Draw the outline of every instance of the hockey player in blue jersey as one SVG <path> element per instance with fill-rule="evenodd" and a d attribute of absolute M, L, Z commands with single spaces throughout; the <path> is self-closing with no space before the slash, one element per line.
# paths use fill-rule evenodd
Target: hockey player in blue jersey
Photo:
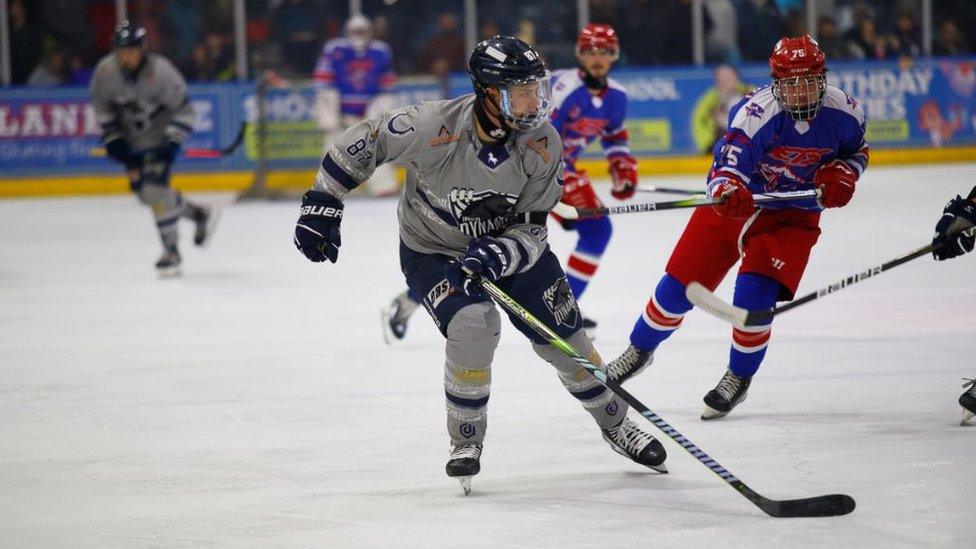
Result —
<path fill-rule="evenodd" d="M 355 15 L 348 20 L 345 26 L 345 36 L 327 42 L 315 67 L 313 79 L 317 87 L 315 110 L 318 127 L 325 133 L 325 151 L 329 148 L 332 140 L 338 133 L 364 119 L 374 117 L 395 106 L 392 94 L 396 81 L 390 47 L 384 42 L 372 38 L 372 29 L 370 21 L 362 15 Z M 393 168 L 387 165 L 378 168 L 366 186 L 371 195 L 381 196 L 395 194 L 398 188 Z"/>
<path fill-rule="evenodd" d="M 628 350 L 607 366 L 611 376 L 620 383 L 652 364 L 654 350 L 680 326 L 684 316 L 692 307 L 685 294 L 685 287 L 694 280 L 713 291 L 736 262 L 741 261 L 734 292 L 734 304 L 751 310 L 771 308 L 779 301 L 792 299 L 820 233 L 819 222 L 822 209 L 844 207 L 853 196 L 856 182 L 868 164 L 868 146 L 864 140 L 865 118 L 860 104 L 839 88 L 826 84 L 825 57 L 817 42 L 808 36 L 779 40 L 769 61 L 773 82 L 742 99 L 730 112 L 729 130 L 716 145 L 713 165 L 706 182 L 709 195 L 726 199 L 718 206 L 696 209 L 677 244 L 660 281 L 632 331 Z M 703 419 L 722 417 L 743 400 L 765 354 L 770 337 L 770 325 L 733 330 L 728 369 L 716 387 L 706 395 Z M 752 196 L 766 192 L 820 189 L 820 202 L 807 199 L 756 208 Z"/>
<path fill-rule="evenodd" d="M 592 23 L 580 30 L 575 50 L 580 67 L 556 72 L 553 81 L 555 110 L 551 120 L 562 138 L 565 181 L 562 202 L 578 208 L 598 208 L 602 206 L 585 171 L 576 166 L 577 160 L 590 143 L 599 138 L 609 165 L 609 174 L 612 180 L 612 197 L 626 200 L 633 196 L 637 183 L 636 161 L 628 149 L 628 134 L 625 124 L 627 105 L 627 92 L 609 76 L 610 67 L 619 57 L 619 41 L 613 26 Z M 580 234 L 575 248 L 568 258 L 566 272 L 572 290 L 577 299 L 581 297 L 598 268 L 600 260 L 612 236 L 612 224 L 608 217 L 571 221 L 564 220 L 552 214 L 568 230 L 574 229 Z M 584 324 L 590 334 L 597 324 L 591 319 L 585 319 Z"/>

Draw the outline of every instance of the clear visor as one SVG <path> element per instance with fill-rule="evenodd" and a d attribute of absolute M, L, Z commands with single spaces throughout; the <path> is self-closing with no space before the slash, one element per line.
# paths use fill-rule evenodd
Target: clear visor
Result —
<path fill-rule="evenodd" d="M 789 77 L 774 79 L 773 94 L 783 110 L 788 111 L 795 120 L 808 120 L 814 117 L 822 104 L 825 92 L 825 75 L 816 75 Z"/>
<path fill-rule="evenodd" d="M 500 88 L 500 108 L 502 116 L 514 129 L 524 131 L 537 128 L 549 120 L 553 110 L 552 93 L 548 70 L 545 75 L 523 82 L 511 84 Z"/>

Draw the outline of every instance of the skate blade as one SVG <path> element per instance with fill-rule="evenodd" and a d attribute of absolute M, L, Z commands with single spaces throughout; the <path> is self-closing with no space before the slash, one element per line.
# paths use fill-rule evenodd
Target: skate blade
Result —
<path fill-rule="evenodd" d="M 158 278 L 163 279 L 169 279 L 178 278 L 182 276 L 182 269 L 178 266 L 176 267 L 161 268 L 157 269 L 157 274 Z"/>
<path fill-rule="evenodd" d="M 458 481 L 460 485 L 464 492 L 465 496 L 469 495 L 471 491 L 471 482 L 472 476 L 462 476 L 460 477 L 455 477 Z"/>
<path fill-rule="evenodd" d="M 961 426 L 965 426 L 976 425 L 976 421 L 972 421 L 976 418 L 976 413 L 972 412 L 967 409 L 963 408 L 963 415 L 962 420 L 960 424 Z"/>
<path fill-rule="evenodd" d="M 668 474 L 669 470 L 668 469 L 664 463 L 662 463 L 662 464 L 654 466 L 648 465 L 649 468 L 659 473 L 664 474 Z"/>
<path fill-rule="evenodd" d="M 217 224 L 221 214 L 221 210 L 215 207 L 212 207 L 210 215 L 206 223 L 204 237 L 202 241 L 197 246 L 201 248 L 205 248 L 209 246 Z"/>
<path fill-rule="evenodd" d="M 391 328 L 389 320 L 392 318 L 394 311 L 393 307 L 386 307 L 381 310 L 381 324 L 384 342 L 388 345 L 393 345 L 403 340 L 397 336 Z"/>
<path fill-rule="evenodd" d="M 701 420 L 707 421 L 709 420 L 718 419 L 727 415 L 730 412 L 722 412 L 714 409 L 707 405 L 706 404 L 701 416 Z"/>

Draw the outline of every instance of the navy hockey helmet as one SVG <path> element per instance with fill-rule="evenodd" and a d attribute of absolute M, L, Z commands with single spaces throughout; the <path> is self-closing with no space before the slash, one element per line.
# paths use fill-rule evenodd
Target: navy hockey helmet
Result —
<path fill-rule="evenodd" d="M 130 20 L 123 20 L 116 28 L 113 37 L 113 45 L 115 48 L 128 47 L 146 47 L 146 39 L 148 32 L 145 28 Z"/>
<path fill-rule="evenodd" d="M 530 130 L 540 126 L 549 119 L 553 109 L 549 70 L 546 62 L 534 48 L 518 38 L 507 36 L 495 36 L 478 44 L 470 56 L 468 68 L 477 97 L 481 101 L 490 100 L 487 89 L 494 88 L 501 94 L 497 106 L 503 119 L 516 130 Z M 531 106 L 523 112 L 514 112 L 514 104 Z M 528 95 L 530 100 L 522 101 Z"/>

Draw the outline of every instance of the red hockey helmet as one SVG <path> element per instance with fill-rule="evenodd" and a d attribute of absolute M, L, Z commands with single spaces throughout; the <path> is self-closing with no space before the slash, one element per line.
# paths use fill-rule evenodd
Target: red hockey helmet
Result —
<path fill-rule="evenodd" d="M 576 55 L 578 56 L 583 52 L 593 50 L 601 50 L 606 51 L 612 54 L 614 60 L 618 59 L 620 50 L 618 37 L 614 28 L 608 24 L 590 23 L 580 31 L 577 39 L 576 48 Z"/>
<path fill-rule="evenodd" d="M 783 38 L 777 42 L 769 59 L 769 63 L 773 80 L 773 93 L 783 110 L 788 111 L 795 120 L 808 120 L 814 117 L 822 104 L 826 89 L 826 72 L 825 57 L 817 42 L 808 35 L 794 38 Z"/>

